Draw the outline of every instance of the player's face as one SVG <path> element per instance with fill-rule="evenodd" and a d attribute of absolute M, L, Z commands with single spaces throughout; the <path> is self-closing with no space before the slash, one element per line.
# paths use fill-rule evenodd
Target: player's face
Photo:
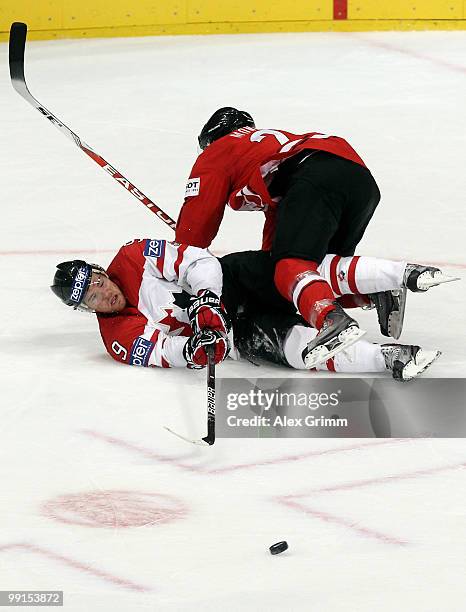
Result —
<path fill-rule="evenodd" d="M 126 300 L 123 294 L 118 286 L 108 278 L 105 274 L 93 272 L 89 288 L 88 289 L 84 301 L 87 306 L 98 313 L 108 313 L 119 312 L 125 308 Z"/>

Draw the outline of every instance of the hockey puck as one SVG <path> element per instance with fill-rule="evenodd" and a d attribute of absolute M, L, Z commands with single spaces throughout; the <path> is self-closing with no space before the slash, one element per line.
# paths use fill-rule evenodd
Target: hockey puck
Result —
<path fill-rule="evenodd" d="M 287 550 L 288 548 L 288 544 L 285 540 L 280 542 L 276 543 L 269 547 L 269 550 L 272 555 L 276 555 L 281 553 Z"/>

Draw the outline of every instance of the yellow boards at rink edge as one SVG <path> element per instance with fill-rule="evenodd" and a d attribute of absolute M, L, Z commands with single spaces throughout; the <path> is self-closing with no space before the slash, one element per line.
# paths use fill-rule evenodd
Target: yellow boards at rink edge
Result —
<path fill-rule="evenodd" d="M 3 0 L 0 5 L 0 40 L 7 40 L 10 26 L 13 21 L 22 21 L 28 24 L 31 39 L 116 36 L 266 32 L 379 30 L 466 29 L 466 0 L 391 0 L 383 2 L 379 0 L 291 0 L 287 2 L 280 0 L 111 0 Z"/>

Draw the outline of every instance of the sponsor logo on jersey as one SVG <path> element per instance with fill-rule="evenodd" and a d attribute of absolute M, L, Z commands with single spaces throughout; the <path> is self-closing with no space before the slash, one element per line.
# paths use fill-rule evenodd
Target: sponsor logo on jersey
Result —
<path fill-rule="evenodd" d="M 344 271 L 342 270 L 341 270 L 338 275 L 338 279 L 341 281 L 344 281 L 346 276 Z"/>
<path fill-rule="evenodd" d="M 185 197 L 188 197 L 195 196 L 199 195 L 200 189 L 200 178 L 190 178 L 186 186 Z"/>
<path fill-rule="evenodd" d="M 135 341 L 132 348 L 130 355 L 129 362 L 130 365 L 143 366 L 147 366 L 149 359 L 155 344 L 141 336 L 139 336 Z"/>
<path fill-rule="evenodd" d="M 151 239 L 147 239 L 146 244 L 144 250 L 144 256 L 158 258 L 163 256 L 165 248 L 165 241 L 163 240 Z"/>
<path fill-rule="evenodd" d="M 71 294 L 70 299 L 74 302 L 79 305 L 83 299 L 85 291 L 87 290 L 90 271 L 87 266 L 82 266 L 78 271 L 73 282 Z"/>

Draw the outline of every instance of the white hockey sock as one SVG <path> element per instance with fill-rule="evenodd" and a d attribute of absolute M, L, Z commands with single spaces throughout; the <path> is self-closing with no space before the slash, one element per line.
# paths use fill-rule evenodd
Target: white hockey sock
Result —
<path fill-rule="evenodd" d="M 315 369 L 323 371 L 330 370 L 338 372 L 358 373 L 359 372 L 381 372 L 386 370 L 385 360 L 382 353 L 380 345 L 371 343 L 361 339 L 353 345 L 338 354 L 326 364 L 321 364 Z M 307 345 L 317 334 L 317 330 L 300 325 L 296 325 L 292 327 L 285 340 L 283 348 L 286 359 L 290 366 L 296 369 L 307 369 L 304 365 L 301 355 L 304 349 Z"/>
<path fill-rule="evenodd" d="M 407 262 L 399 262 L 364 256 L 342 257 L 330 254 L 325 256 L 318 269 L 319 273 L 331 284 L 333 290 L 336 295 L 353 294 L 367 294 L 401 288 Z"/>
<path fill-rule="evenodd" d="M 355 373 L 364 372 L 382 372 L 386 371 L 386 366 L 384 357 L 382 353 L 381 346 L 378 344 L 371 343 L 363 339 L 361 339 L 344 351 L 337 354 L 333 359 L 333 365 L 334 371 L 339 372 Z M 321 364 L 326 366 L 318 369 L 331 369 L 325 364 Z"/>

